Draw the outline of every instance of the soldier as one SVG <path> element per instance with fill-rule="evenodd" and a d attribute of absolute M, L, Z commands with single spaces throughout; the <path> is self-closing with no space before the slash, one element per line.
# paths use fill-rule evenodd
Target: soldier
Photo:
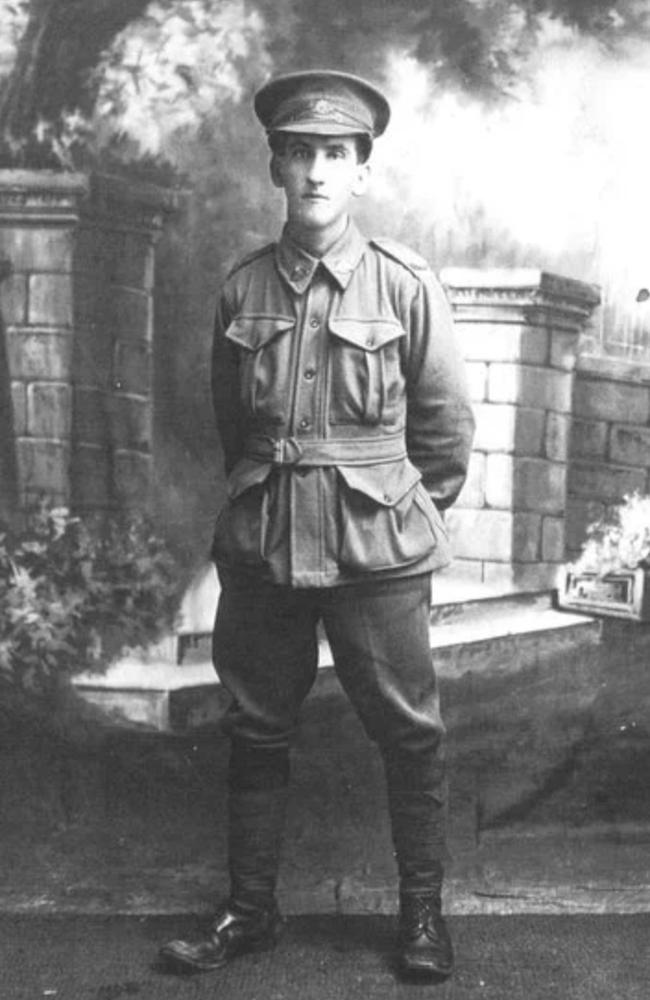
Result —
<path fill-rule="evenodd" d="M 350 204 L 366 190 L 373 139 L 385 132 L 390 112 L 386 98 L 369 83 L 344 73 L 296 72 L 270 81 L 255 96 L 255 111 L 269 138 L 272 183 L 285 192 L 287 219 L 281 238 L 246 257 L 230 272 L 218 304 L 213 357 L 213 400 L 225 455 L 228 499 L 216 523 L 213 552 L 222 588 L 214 632 L 214 663 L 221 681 L 233 698 L 225 723 L 230 738 L 228 847 L 231 890 L 202 941 L 171 941 L 161 953 L 176 969 L 216 970 L 238 953 L 274 945 L 280 924 L 275 892 L 289 773 L 289 747 L 302 703 L 314 681 L 317 667 L 316 623 L 323 622 L 340 682 L 383 758 L 400 893 L 398 948 L 402 970 L 445 979 L 453 969 L 452 947 L 440 906 L 445 851 L 443 727 L 429 641 L 430 574 L 450 560 L 442 511 L 454 501 L 464 483 L 474 425 L 448 303 L 424 259 L 392 240 L 364 238 L 349 217 Z"/>

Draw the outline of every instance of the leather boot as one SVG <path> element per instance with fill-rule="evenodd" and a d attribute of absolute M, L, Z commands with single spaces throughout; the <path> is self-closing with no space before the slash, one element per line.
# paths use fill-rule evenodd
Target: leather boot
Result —
<path fill-rule="evenodd" d="M 400 900 L 398 947 L 401 971 L 409 975 L 427 976 L 438 980 L 447 979 L 454 970 L 454 953 L 448 929 L 441 911 L 439 896 L 403 896 Z"/>
<path fill-rule="evenodd" d="M 270 752 L 234 744 L 231 755 L 229 783 L 228 857 L 230 880 L 230 897 L 217 910 L 205 934 L 196 941 L 174 940 L 164 946 L 160 953 L 164 962 L 176 971 L 194 972 L 216 970 L 241 953 L 271 948 L 275 945 L 282 923 L 275 900 L 275 893 L 282 835 L 286 810 L 288 774 L 288 750 Z"/>
<path fill-rule="evenodd" d="M 447 927 L 441 912 L 441 904 L 439 895 L 425 896 L 404 895 L 400 899 L 399 929 L 398 944 L 401 971 L 407 975 L 425 976 L 437 980 L 444 980 L 452 974 L 454 963 L 453 948 Z"/>
<path fill-rule="evenodd" d="M 228 784 L 228 857 L 231 899 L 268 910 L 275 893 L 287 804 L 290 763 L 288 746 L 265 748 L 233 738 L 231 742 Z"/>
<path fill-rule="evenodd" d="M 445 852 L 445 822 L 444 805 L 439 794 L 428 789 L 399 786 L 395 775 L 389 773 L 388 792 L 392 833 L 400 880 L 400 906 L 398 940 L 399 962 L 402 971 L 407 974 L 425 975 L 438 980 L 447 978 L 453 970 L 453 950 L 448 930 L 441 912 L 441 893 L 444 873 L 442 860 Z"/>
<path fill-rule="evenodd" d="M 230 791 L 229 803 L 228 856 L 231 898 L 246 905 L 268 909 L 275 894 L 287 801 L 287 787 L 276 787 L 264 791 L 258 790 Z"/>
<path fill-rule="evenodd" d="M 219 969 L 232 959 L 243 953 L 270 949 L 275 945 L 282 923 L 275 902 L 266 909 L 250 907 L 229 900 L 218 908 L 205 934 L 194 941 L 179 939 L 168 942 L 160 951 L 161 960 L 173 971 L 189 973 L 211 971 Z"/>

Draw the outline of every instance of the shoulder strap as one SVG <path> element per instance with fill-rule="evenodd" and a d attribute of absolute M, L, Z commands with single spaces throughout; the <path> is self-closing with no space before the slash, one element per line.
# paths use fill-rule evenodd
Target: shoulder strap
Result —
<path fill-rule="evenodd" d="M 401 264 L 417 277 L 419 278 L 423 277 L 422 272 L 430 270 L 430 266 L 426 260 L 420 255 L 403 244 L 395 240 L 388 238 L 378 238 L 370 240 L 371 244 L 387 256 Z"/>
<path fill-rule="evenodd" d="M 238 260 L 228 273 L 227 277 L 230 278 L 238 271 L 244 267 L 252 263 L 263 256 L 271 252 L 275 248 L 275 243 L 269 243 L 255 250 Z"/>

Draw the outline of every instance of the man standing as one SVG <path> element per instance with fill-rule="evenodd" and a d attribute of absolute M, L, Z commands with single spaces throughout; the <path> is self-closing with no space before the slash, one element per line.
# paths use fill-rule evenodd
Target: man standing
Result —
<path fill-rule="evenodd" d="M 399 951 L 402 970 L 444 979 L 453 969 L 452 947 L 440 907 L 445 848 L 443 728 L 429 641 L 430 576 L 450 559 L 441 512 L 455 500 L 465 480 L 474 423 L 447 301 L 424 260 L 392 240 L 365 240 L 349 217 L 350 203 L 367 189 L 372 140 L 383 133 L 391 113 L 384 95 L 362 79 L 336 72 L 303 72 L 275 78 L 256 93 L 255 110 L 270 139 L 272 182 L 284 191 L 288 219 L 280 239 L 243 259 L 228 276 L 218 306 L 213 361 L 214 402 L 228 477 L 228 500 L 216 524 L 213 553 L 222 587 L 214 634 L 214 664 L 233 701 L 225 722 L 230 737 L 228 846 L 231 890 L 202 941 L 171 941 L 161 952 L 170 963 L 183 970 L 215 970 L 241 952 L 273 946 L 280 924 L 275 892 L 289 775 L 289 747 L 300 707 L 314 681 L 317 667 L 316 625 L 323 622 L 340 682 L 383 758 L 400 891 Z"/>

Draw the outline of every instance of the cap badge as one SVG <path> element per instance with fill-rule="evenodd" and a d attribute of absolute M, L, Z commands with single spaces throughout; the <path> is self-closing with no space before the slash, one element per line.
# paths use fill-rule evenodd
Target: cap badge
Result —
<path fill-rule="evenodd" d="M 326 117 L 340 113 L 338 108 L 331 102 L 325 99 L 318 99 L 313 104 L 311 110 L 314 115 Z"/>

